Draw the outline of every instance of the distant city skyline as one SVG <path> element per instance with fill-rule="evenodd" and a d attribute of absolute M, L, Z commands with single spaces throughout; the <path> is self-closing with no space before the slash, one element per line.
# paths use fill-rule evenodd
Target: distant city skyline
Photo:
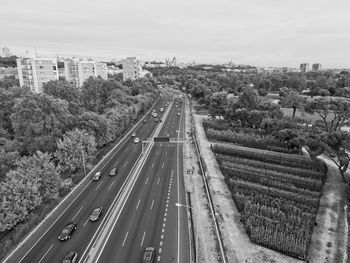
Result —
<path fill-rule="evenodd" d="M 36 0 L 34 5 L 29 1 L 8 1 L 0 10 L 0 47 L 8 46 L 13 54 L 24 55 L 25 51 L 36 49 L 40 56 L 46 57 L 59 55 L 66 56 L 92 57 L 96 59 L 122 59 L 133 55 L 142 60 L 154 60 L 163 61 L 167 58 L 176 57 L 179 63 L 189 63 L 193 61 L 200 63 L 220 64 L 232 61 L 236 64 L 247 64 L 255 66 L 298 67 L 302 63 L 321 63 L 323 68 L 350 68 L 350 53 L 347 49 L 350 45 L 350 17 L 347 13 L 350 8 L 350 1 L 344 0 L 329 1 L 325 0 L 294 1 L 264 0 L 236 1 L 224 0 L 219 1 L 183 0 L 172 1 L 156 0 L 149 2 L 138 0 L 127 2 L 117 2 L 110 0 L 104 0 L 97 2 L 89 2 L 81 0 L 72 1 L 64 0 L 58 2 L 52 1 Z"/>

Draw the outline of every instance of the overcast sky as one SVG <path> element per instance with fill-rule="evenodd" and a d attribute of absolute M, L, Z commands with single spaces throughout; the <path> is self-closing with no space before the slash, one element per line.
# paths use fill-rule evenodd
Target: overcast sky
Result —
<path fill-rule="evenodd" d="M 19 55 L 35 47 L 41 56 L 58 55 L 70 55 L 120 59 L 129 56 L 136 56 L 143 60 L 162 60 L 176 56 L 178 62 L 223 63 L 231 60 L 237 64 L 248 64 L 258 66 L 285 66 L 298 67 L 301 62 L 320 63 L 326 68 L 350 68 L 350 0 L 172 0 L 126 0 L 122 1 L 112 0 L 13 0 L 0 5 L 0 46 L 9 46 L 13 52 Z"/>

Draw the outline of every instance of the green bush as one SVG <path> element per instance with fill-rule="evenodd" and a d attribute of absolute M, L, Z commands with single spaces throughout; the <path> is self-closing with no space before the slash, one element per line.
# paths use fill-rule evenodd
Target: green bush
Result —
<path fill-rule="evenodd" d="M 71 189 L 67 187 L 61 187 L 59 190 L 59 197 L 63 198 L 64 197 L 71 191 Z"/>

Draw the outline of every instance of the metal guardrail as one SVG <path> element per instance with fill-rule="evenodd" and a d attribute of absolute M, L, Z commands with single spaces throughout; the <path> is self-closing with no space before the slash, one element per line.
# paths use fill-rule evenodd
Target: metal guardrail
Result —
<path fill-rule="evenodd" d="M 191 130 L 192 136 L 194 140 L 197 153 L 199 161 L 199 164 L 202 175 L 203 182 L 205 187 L 206 194 L 209 201 L 211 213 L 214 220 L 214 223 L 220 249 L 222 260 L 222 262 L 226 263 L 227 261 L 227 256 L 224 247 L 221 233 L 216 216 L 216 214 L 212 197 L 208 184 L 206 176 L 206 172 L 204 168 L 204 163 L 202 159 L 196 136 L 196 132 L 194 126 L 194 121 L 192 107 L 191 100 L 190 102 L 190 106 L 191 126 Z"/>

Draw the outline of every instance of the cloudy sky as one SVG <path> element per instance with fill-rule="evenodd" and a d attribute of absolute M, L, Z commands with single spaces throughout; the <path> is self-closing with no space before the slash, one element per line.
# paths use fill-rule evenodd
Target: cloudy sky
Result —
<path fill-rule="evenodd" d="M 286 66 L 297 67 L 301 62 L 320 63 L 326 68 L 350 68 L 350 0 L 171 0 L 126 0 L 122 1 L 114 0 L 13 0 L 0 5 L 0 46 L 8 45 L 15 54 L 23 55 L 25 50 L 36 48 L 40 56 L 61 55 L 90 56 L 97 58 L 112 58 L 119 59 L 129 56 L 136 56 L 143 60 L 163 60 L 175 56 L 179 62 L 219 63 L 231 61 L 238 64 L 247 64 L 259 66 Z"/>

